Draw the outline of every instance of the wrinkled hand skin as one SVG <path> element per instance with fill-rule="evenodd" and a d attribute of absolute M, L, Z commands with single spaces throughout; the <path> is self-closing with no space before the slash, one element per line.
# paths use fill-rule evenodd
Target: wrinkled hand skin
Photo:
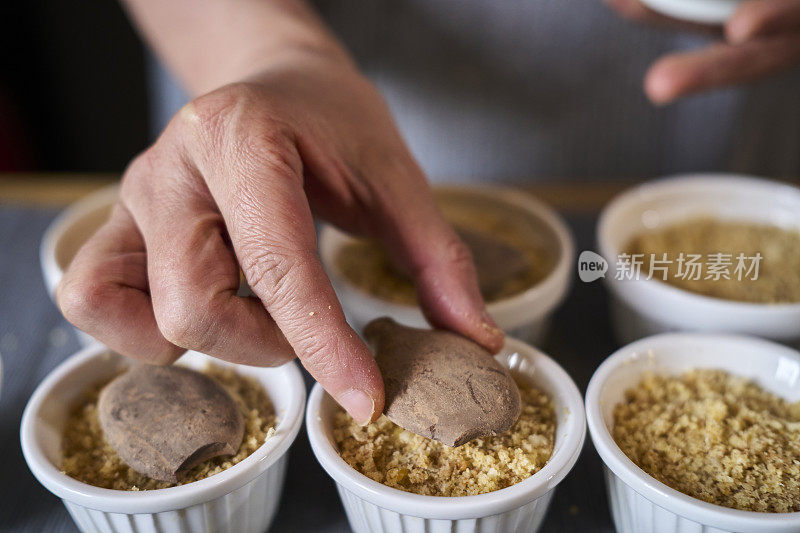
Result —
<path fill-rule="evenodd" d="M 174 117 L 155 144 L 133 160 L 123 176 L 120 199 L 109 220 L 80 250 L 57 289 L 57 302 L 68 320 L 119 353 L 150 363 L 170 364 L 187 348 L 229 361 L 258 366 L 280 365 L 297 355 L 304 366 L 361 424 L 374 420 L 383 411 L 384 393 L 380 372 L 362 339 L 350 328 L 317 256 L 312 212 L 351 232 L 383 240 L 396 261 L 413 275 L 426 316 L 434 325 L 459 332 L 496 353 L 504 338 L 486 313 L 469 252 L 437 210 L 423 174 L 404 145 L 387 108 L 374 87 L 350 65 L 321 55 L 299 50 L 243 81 L 223 87 L 192 101 Z M 240 266 L 256 297 L 237 297 Z"/>
<path fill-rule="evenodd" d="M 737 10 L 722 27 L 709 26 L 680 22 L 656 13 L 643 5 L 637 0 L 604 0 L 607 4 L 624 17 L 635 21 L 673 28 L 705 32 L 720 35 L 721 40 L 703 49 L 694 51 L 668 54 L 655 61 L 649 68 L 644 80 L 645 91 L 651 101 L 657 104 L 665 104 L 683 96 L 712 89 L 749 82 L 767 77 L 792 68 L 800 63 L 800 0 L 750 0 L 742 3 Z"/>

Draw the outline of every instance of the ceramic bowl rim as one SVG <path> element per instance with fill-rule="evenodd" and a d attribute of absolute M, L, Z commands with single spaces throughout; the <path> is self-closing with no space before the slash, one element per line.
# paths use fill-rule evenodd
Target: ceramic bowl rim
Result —
<path fill-rule="evenodd" d="M 581 394 L 571 377 L 551 358 L 539 350 L 516 339 L 508 338 L 502 352 L 519 352 L 533 361 L 534 371 L 546 372 L 546 381 L 553 390 L 557 390 L 570 414 L 566 428 L 556 428 L 556 432 L 565 430 L 565 442 L 540 471 L 517 484 L 492 492 L 471 496 L 445 497 L 414 494 L 386 486 L 369 478 L 355 470 L 341 458 L 323 430 L 319 410 L 327 394 L 321 386 L 315 385 L 309 397 L 306 415 L 306 427 L 313 452 L 319 462 L 336 483 L 363 499 L 381 507 L 403 514 L 425 518 L 454 520 L 484 517 L 509 511 L 541 497 L 551 490 L 569 474 L 582 450 L 586 432 L 585 419 Z"/>
<path fill-rule="evenodd" d="M 505 186 L 487 185 L 462 185 L 449 184 L 436 186 L 436 192 L 446 194 L 450 192 L 483 195 L 492 200 L 508 203 L 534 217 L 545 226 L 558 245 L 558 258 L 549 273 L 540 281 L 518 294 L 496 301 L 487 303 L 487 310 L 496 318 L 500 316 L 519 316 L 516 320 L 520 324 L 511 324 L 505 329 L 512 329 L 545 314 L 560 303 L 566 295 L 571 281 L 571 271 L 575 255 L 575 243 L 571 231 L 555 209 L 523 190 Z M 328 243 L 333 239 L 343 242 L 352 236 L 328 224 L 324 224 L 319 237 L 320 255 L 326 270 L 333 282 L 356 294 L 369 305 L 383 310 L 375 316 L 414 312 L 418 309 L 416 305 L 400 304 L 382 299 L 353 284 L 341 273 L 335 260 L 335 252 L 341 244 L 335 243 L 336 248 L 330 248 Z"/>
<path fill-rule="evenodd" d="M 268 390 L 269 395 L 284 395 L 287 399 L 287 408 L 281 412 L 275 434 L 247 458 L 222 472 L 198 481 L 175 487 L 144 491 L 125 491 L 95 487 L 72 478 L 59 470 L 47 457 L 39 445 L 35 432 L 38 424 L 37 414 L 43 407 L 51 390 L 73 371 L 93 360 L 105 356 L 110 350 L 101 344 L 84 348 L 58 365 L 37 387 L 24 410 L 20 430 L 21 447 L 27 463 L 34 476 L 51 492 L 67 502 L 102 511 L 131 514 L 154 513 L 182 509 L 216 499 L 244 486 L 263 473 L 283 455 L 287 452 L 299 432 L 303 419 L 305 403 L 305 386 L 300 372 L 295 362 L 291 361 L 280 367 L 257 369 L 280 372 L 285 375 L 284 386 L 279 390 Z"/>
<path fill-rule="evenodd" d="M 680 492 L 655 479 L 640 468 L 624 454 L 614 440 L 603 419 L 601 397 L 604 384 L 619 369 L 623 367 L 638 353 L 687 340 L 709 346 L 718 346 L 723 343 L 737 343 L 751 346 L 754 354 L 766 350 L 771 351 L 800 362 L 800 352 L 779 344 L 759 338 L 742 335 L 686 332 L 658 334 L 635 341 L 617 350 L 598 367 L 588 385 L 585 402 L 587 422 L 592 442 L 606 467 L 623 482 L 652 503 L 676 514 L 706 525 L 726 530 L 737 531 L 742 528 L 769 533 L 769 526 L 775 527 L 774 531 L 783 531 L 788 524 L 800 528 L 800 512 L 788 513 L 767 513 L 738 510 L 706 502 Z"/>
<path fill-rule="evenodd" d="M 704 187 L 741 188 L 744 195 L 745 189 L 750 188 L 800 197 L 800 188 L 772 180 L 747 175 L 701 173 L 670 176 L 657 179 L 634 186 L 617 195 L 602 210 L 597 224 L 596 235 L 597 243 L 600 253 L 607 261 L 619 253 L 617 247 L 612 245 L 613 239 L 611 227 L 612 223 L 622 210 L 639 202 L 642 195 L 649 195 L 649 199 L 656 195 L 680 191 L 690 192 L 693 187 Z M 702 306 L 710 312 L 745 314 L 753 316 L 755 320 L 777 314 L 792 313 L 800 313 L 800 302 L 768 304 L 728 300 L 695 293 L 654 279 L 642 279 L 627 281 L 614 280 L 613 276 L 605 276 L 604 283 L 630 303 L 631 297 L 620 290 L 623 283 L 635 284 L 638 290 L 688 306 Z"/>

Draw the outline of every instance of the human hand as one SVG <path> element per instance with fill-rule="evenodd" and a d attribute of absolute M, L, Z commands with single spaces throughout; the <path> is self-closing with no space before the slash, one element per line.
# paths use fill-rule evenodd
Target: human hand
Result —
<path fill-rule="evenodd" d="M 637 0 L 605 0 L 608 4 L 620 14 L 632 20 L 679 28 L 712 32 L 723 35 L 723 41 L 697 51 L 676 53 L 665 55 L 652 64 L 645 76 L 644 84 L 645 92 L 654 103 L 665 104 L 683 96 L 715 88 L 743 83 L 766 77 L 800 64 L 800 0 L 750 0 L 743 2 L 722 28 L 688 23 L 682 23 L 658 14 L 644 6 Z"/>
<path fill-rule="evenodd" d="M 57 301 L 66 319 L 116 351 L 148 363 L 170 364 L 187 348 L 229 361 L 260 366 L 279 365 L 297 355 L 304 366 L 361 424 L 375 419 L 383 411 L 384 393 L 381 375 L 367 347 L 349 326 L 317 256 L 312 211 L 350 232 L 382 240 L 395 260 L 413 276 L 425 315 L 434 325 L 460 332 L 495 352 L 502 346 L 503 336 L 485 310 L 469 252 L 436 208 L 425 178 L 405 146 L 387 108 L 374 87 L 347 62 L 306 51 L 292 51 L 241 83 L 225 86 L 191 102 L 175 116 L 155 144 L 129 164 L 121 183 L 120 198 L 108 222 L 81 248 L 57 288 Z M 237 297 L 240 266 L 256 297 Z"/>

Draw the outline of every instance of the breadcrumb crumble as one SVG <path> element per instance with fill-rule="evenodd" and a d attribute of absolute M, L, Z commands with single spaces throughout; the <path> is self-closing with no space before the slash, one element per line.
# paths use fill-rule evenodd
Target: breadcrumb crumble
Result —
<path fill-rule="evenodd" d="M 755 303 L 791 303 L 800 302 L 800 231 L 785 229 L 771 225 L 742 222 L 723 221 L 710 218 L 699 218 L 657 230 L 645 232 L 631 240 L 625 248 L 626 254 L 642 254 L 642 274 L 650 272 L 652 260 L 661 261 L 664 253 L 669 262 L 666 280 L 660 271 L 654 278 L 682 289 L 704 295 L 723 299 Z M 722 254 L 724 274 L 717 279 L 706 271 L 694 276 L 684 262 L 682 267 L 679 258 L 682 253 L 684 258 L 699 254 L 706 263 L 710 255 Z M 756 279 L 754 270 L 750 270 L 750 275 L 745 275 L 752 265 L 752 261 L 747 261 L 740 273 L 736 273 L 740 253 L 745 257 L 753 257 L 761 253 Z"/>
<path fill-rule="evenodd" d="M 493 213 L 459 208 L 446 205 L 440 206 L 451 224 L 498 240 L 518 250 L 526 260 L 527 267 L 522 272 L 503 281 L 501 286 L 489 292 L 484 291 L 483 296 L 487 302 L 493 302 L 519 294 L 546 278 L 554 267 L 554 257 L 542 244 L 535 242 L 521 230 L 518 224 Z M 377 241 L 360 239 L 347 244 L 338 251 L 334 259 L 343 276 L 357 287 L 366 292 L 384 300 L 403 305 L 417 305 L 418 301 L 413 282 L 397 270 L 387 252 Z"/>
<path fill-rule="evenodd" d="M 542 469 L 551 457 L 554 448 L 556 419 L 552 402 L 546 394 L 534 388 L 520 386 L 522 405 L 521 415 L 513 427 L 506 433 L 491 437 L 479 438 L 454 448 L 403 429 L 392 422 L 385 415 L 367 426 L 360 426 L 344 411 L 337 412 L 333 434 L 342 458 L 357 471 L 382 484 L 408 492 L 425 495 L 450 497 L 482 494 L 502 489 L 523 481 Z"/>
<path fill-rule="evenodd" d="M 791 403 L 766 391 L 753 382 L 718 370 L 699 369 L 677 376 L 646 374 L 638 385 L 626 391 L 625 399 L 614 408 L 614 439 L 624 453 L 645 472 L 674 489 L 704 501 L 740 510 L 779 513 L 800 511 L 800 402 Z"/>

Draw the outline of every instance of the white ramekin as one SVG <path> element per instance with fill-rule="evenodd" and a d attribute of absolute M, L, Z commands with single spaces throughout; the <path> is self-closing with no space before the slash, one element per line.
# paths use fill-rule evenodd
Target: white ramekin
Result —
<path fill-rule="evenodd" d="M 549 320 L 556 308 L 564 299 L 571 283 L 574 258 L 574 242 L 570 231 L 561 217 L 550 207 L 528 194 L 515 189 L 496 187 L 468 186 L 436 187 L 437 193 L 459 195 L 468 198 L 484 198 L 493 202 L 505 203 L 524 212 L 547 233 L 547 239 L 553 243 L 556 260 L 551 272 L 540 282 L 520 294 L 487 304 L 487 309 L 499 326 L 509 335 L 536 345 L 540 344 L 549 326 Z M 430 327 L 418 306 L 398 304 L 377 297 L 353 285 L 339 270 L 336 259 L 338 251 L 343 245 L 353 241 L 353 237 L 330 225 L 324 225 L 319 238 L 319 249 L 321 260 L 339 298 L 349 322 L 358 331 L 362 331 L 365 325 L 377 317 L 388 316 L 403 324 L 414 327 Z"/>
<path fill-rule="evenodd" d="M 118 185 L 114 184 L 94 192 L 72 204 L 53 220 L 44 233 L 39 249 L 40 263 L 45 284 L 49 295 L 54 298 L 56 288 L 70 262 L 80 248 L 107 219 L 111 209 L 118 197 Z M 73 328 L 81 345 L 85 347 L 98 342 L 95 339 L 77 328 Z"/>
<path fill-rule="evenodd" d="M 505 346 L 496 358 L 522 378 L 549 394 L 554 401 L 557 420 L 555 448 L 552 457 L 543 469 L 524 481 L 504 489 L 480 495 L 460 497 L 441 497 L 418 495 L 385 486 L 357 472 L 339 456 L 332 434 L 334 414 L 340 409 L 332 398 L 317 384 L 312 391 L 307 408 L 306 424 L 310 442 L 315 455 L 322 466 L 335 481 L 352 529 L 357 533 L 426 533 L 431 532 L 494 533 L 534 532 L 542 522 L 555 488 L 573 467 L 581 451 L 585 436 L 585 419 L 581 395 L 569 375 L 553 360 L 538 350 L 515 339 L 507 338 Z"/>
<path fill-rule="evenodd" d="M 772 224 L 791 229 L 800 229 L 800 189 L 782 183 L 751 177 L 713 174 L 701 174 L 675 177 L 652 181 L 635 187 L 621 194 L 603 209 L 597 228 L 597 240 L 600 253 L 609 263 L 609 270 L 604 279 L 609 290 L 612 321 L 618 339 L 624 343 L 655 333 L 679 330 L 750 334 L 793 345 L 800 345 L 800 304 L 761 304 L 731 301 L 692 293 L 657 280 L 637 279 L 616 280 L 614 269 L 618 255 L 631 239 L 640 233 L 699 217 L 707 217 Z"/>
<path fill-rule="evenodd" d="M 586 415 L 592 440 L 605 465 L 607 487 L 613 519 L 618 533 L 658 532 L 663 533 L 687 533 L 692 532 L 787 533 L 800 531 L 800 513 L 761 513 L 736 510 L 708 503 L 681 493 L 654 479 L 633 463 L 619 448 L 612 437 L 614 408 L 624 397 L 625 391 L 638 383 L 645 372 L 674 375 L 695 368 L 713 368 L 751 379 L 767 390 L 790 401 L 800 400 L 800 353 L 785 346 L 753 337 L 696 333 L 667 333 L 639 340 L 620 349 L 603 362 L 591 378 L 586 395 Z"/>
<path fill-rule="evenodd" d="M 113 376 L 129 364 L 126 359 L 98 344 L 83 349 L 60 365 L 39 385 L 29 401 L 22 418 L 21 441 L 24 456 L 35 477 L 51 492 L 60 497 L 79 528 L 84 532 L 221 532 L 264 532 L 277 510 L 286 468 L 288 451 L 302 424 L 305 400 L 305 387 L 300 373 L 294 361 L 277 368 L 260 368 L 235 365 L 214 359 L 213 363 L 233 367 L 238 372 L 255 378 L 263 385 L 275 407 L 278 419 L 275 433 L 249 457 L 225 471 L 205 479 L 178 487 L 140 492 L 122 491 L 95 487 L 75 480 L 60 471 L 61 437 L 70 410 L 86 389 Z M 178 362 L 194 368 L 201 368 L 211 357 L 189 351 Z"/>
<path fill-rule="evenodd" d="M 642 0 L 642 3 L 653 10 L 674 18 L 704 24 L 723 24 L 736 10 L 744 0 Z"/>

